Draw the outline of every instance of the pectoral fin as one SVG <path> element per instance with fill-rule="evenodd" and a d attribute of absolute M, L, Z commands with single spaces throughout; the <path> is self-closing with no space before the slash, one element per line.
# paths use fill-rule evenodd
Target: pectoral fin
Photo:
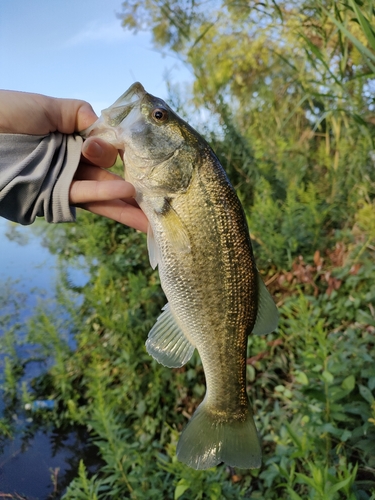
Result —
<path fill-rule="evenodd" d="M 155 358 L 160 363 L 166 367 L 175 368 L 183 366 L 191 357 L 195 348 L 189 340 L 184 334 L 180 327 L 177 323 L 168 304 L 163 307 L 163 313 L 158 317 L 157 321 L 149 333 L 146 343 L 146 348 L 149 354 Z"/>
<path fill-rule="evenodd" d="M 178 214 L 173 207 L 169 199 L 165 198 L 161 209 L 156 212 L 159 216 L 163 218 L 162 223 L 165 232 L 165 236 L 171 244 L 172 248 L 182 253 L 189 253 L 191 249 L 190 239 L 186 227 Z"/>
<path fill-rule="evenodd" d="M 278 324 L 278 319 L 279 317 L 277 308 L 274 301 L 272 297 L 268 291 L 260 275 L 258 273 L 258 311 L 256 321 L 252 333 L 256 335 L 264 335 L 270 333 L 276 329 Z"/>
<path fill-rule="evenodd" d="M 163 199 L 163 206 L 154 212 L 162 219 L 162 226 L 164 230 L 166 240 L 170 243 L 171 247 L 176 251 L 180 253 L 188 253 L 191 251 L 190 240 L 188 233 L 184 224 L 170 203 L 168 199 Z M 160 262 L 160 251 L 156 242 L 151 225 L 149 223 L 147 234 L 147 244 L 150 263 L 151 266 L 154 270 Z"/>
<path fill-rule="evenodd" d="M 156 243 L 151 225 L 149 223 L 147 234 L 147 245 L 149 258 L 152 269 L 156 268 L 159 262 L 159 250 L 156 244 Z"/>

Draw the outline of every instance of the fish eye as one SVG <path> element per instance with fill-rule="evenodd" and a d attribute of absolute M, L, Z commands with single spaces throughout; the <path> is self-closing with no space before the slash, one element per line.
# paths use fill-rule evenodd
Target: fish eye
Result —
<path fill-rule="evenodd" d="M 161 123 L 162 122 L 166 121 L 168 118 L 168 113 L 165 109 L 161 108 L 157 108 L 152 112 L 152 116 L 156 121 Z"/>

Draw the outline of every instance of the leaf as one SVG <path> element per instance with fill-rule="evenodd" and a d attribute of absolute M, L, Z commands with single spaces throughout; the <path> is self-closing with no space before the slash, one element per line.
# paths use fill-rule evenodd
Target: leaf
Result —
<path fill-rule="evenodd" d="M 297 477 L 300 483 L 304 483 L 310 486 L 316 491 L 320 491 L 320 486 L 311 478 L 304 474 L 300 473 L 296 473 L 296 477 Z"/>
<path fill-rule="evenodd" d="M 305 41 L 308 47 L 315 57 L 319 60 L 320 60 L 330 75 L 338 85 L 342 85 L 340 83 L 332 72 L 330 68 L 328 63 L 326 61 L 323 54 L 315 44 L 311 42 L 311 40 L 306 36 L 302 34 L 300 34 L 301 36 Z"/>
<path fill-rule="evenodd" d="M 371 439 L 366 438 L 368 439 L 363 439 L 359 441 L 356 443 L 356 447 L 368 453 L 373 453 L 374 449 L 374 440 L 370 438 Z"/>
<path fill-rule="evenodd" d="M 375 55 L 356 38 L 344 25 L 340 22 L 328 11 L 323 7 L 322 8 L 325 13 L 338 28 L 344 33 L 346 37 L 350 39 L 357 48 L 361 54 L 366 56 L 369 59 L 368 64 L 374 74 L 375 72 L 375 66 L 370 62 L 375 60 Z"/>
<path fill-rule="evenodd" d="M 189 50 L 191 51 L 191 50 L 195 48 L 195 47 L 204 37 L 207 33 L 215 24 L 216 23 L 209 23 L 205 29 L 202 32 L 195 40 Z"/>
<path fill-rule="evenodd" d="M 366 126 L 367 126 L 367 122 L 359 115 L 356 113 L 352 113 L 352 115 L 351 115 L 356 122 L 361 125 Z"/>
<path fill-rule="evenodd" d="M 339 438 L 342 434 L 342 430 L 340 429 L 339 429 L 332 424 L 331 423 L 327 423 L 321 426 L 322 431 L 333 435 Z"/>
<path fill-rule="evenodd" d="M 288 493 L 291 500 L 303 500 L 301 496 L 298 495 L 295 491 L 290 488 L 290 486 L 287 486 Z"/>
<path fill-rule="evenodd" d="M 178 500 L 183 494 L 187 489 L 189 489 L 191 485 L 189 481 L 183 478 L 177 483 L 177 484 L 174 495 L 174 500 Z"/>
<path fill-rule="evenodd" d="M 373 30 L 368 20 L 362 13 L 358 6 L 353 0 L 349 0 L 357 17 L 359 23 L 367 39 L 369 44 L 372 48 L 374 51 L 375 49 L 375 35 Z"/>
<path fill-rule="evenodd" d="M 347 478 L 333 485 L 327 492 L 327 497 L 330 498 L 332 497 L 334 493 L 335 493 L 341 489 L 345 488 L 350 482 L 352 480 L 352 476 L 348 476 Z"/>
<path fill-rule="evenodd" d="M 222 488 L 220 484 L 219 483 L 215 483 L 211 485 L 208 492 L 210 499 L 211 500 L 220 500 L 221 497 L 222 499 Z"/>
<path fill-rule="evenodd" d="M 352 434 L 349 430 L 345 430 L 342 434 L 340 439 L 341 439 L 342 442 L 346 442 L 347 440 L 351 438 Z"/>
<path fill-rule="evenodd" d="M 324 370 L 322 374 L 322 377 L 325 382 L 329 384 L 331 384 L 333 382 L 334 378 L 333 376 L 329 371 L 325 370 Z"/>
<path fill-rule="evenodd" d="M 375 389 L 375 376 L 373 376 L 369 378 L 368 382 L 368 386 L 371 391 Z"/>
<path fill-rule="evenodd" d="M 295 380 L 302 385 L 308 385 L 309 381 L 307 375 L 302 371 L 296 371 L 295 374 Z"/>
<path fill-rule="evenodd" d="M 332 411 L 331 414 L 332 420 L 338 421 L 340 422 L 344 422 L 349 423 L 347 422 L 351 421 L 350 417 L 345 413 L 341 411 Z"/>
<path fill-rule="evenodd" d="M 349 390 L 346 390 L 338 386 L 332 386 L 330 389 L 330 391 L 329 396 L 332 402 L 336 402 L 347 396 L 350 392 Z"/>
<path fill-rule="evenodd" d="M 360 394 L 368 403 L 372 404 L 375 399 L 369 388 L 360 384 L 358 384 Z"/>
<path fill-rule="evenodd" d="M 302 444 L 300 439 L 296 433 L 294 431 L 289 423 L 285 423 L 288 433 L 296 446 L 301 450 L 302 450 Z"/>
<path fill-rule="evenodd" d="M 341 385 L 342 388 L 350 392 L 354 389 L 355 385 L 355 378 L 353 375 L 349 375 L 349 376 L 345 378 Z"/>
<path fill-rule="evenodd" d="M 357 401 L 353 401 L 344 405 L 343 408 L 347 413 L 349 413 L 362 416 L 367 414 L 369 411 L 368 405 L 366 403 Z"/>

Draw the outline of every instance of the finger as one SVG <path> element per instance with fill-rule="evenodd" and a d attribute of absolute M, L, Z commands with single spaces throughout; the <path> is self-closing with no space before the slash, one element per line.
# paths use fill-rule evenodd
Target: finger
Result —
<path fill-rule="evenodd" d="M 69 200 L 71 204 L 78 204 L 90 202 L 103 201 L 131 198 L 135 196 L 135 189 L 131 184 L 121 180 L 108 180 L 104 181 L 88 180 L 73 180 L 70 187 Z"/>
<path fill-rule="evenodd" d="M 80 207 L 98 215 L 106 217 L 145 233 L 147 233 L 148 224 L 148 220 L 140 208 L 137 208 L 121 200 L 116 200 L 112 201 L 104 202 L 86 203 L 80 206 Z"/>
<path fill-rule="evenodd" d="M 92 107 L 89 103 L 85 101 L 81 101 L 81 105 L 78 108 L 76 119 L 75 127 L 75 131 L 80 131 L 84 130 L 94 123 L 98 118 Z"/>
<path fill-rule="evenodd" d="M 97 116 L 88 102 L 81 100 L 74 99 L 46 98 L 50 101 L 45 101 L 45 96 L 41 96 L 40 103 L 44 108 L 45 113 L 50 122 L 50 132 L 57 130 L 66 134 L 71 134 L 74 132 L 83 130 L 89 126 L 97 120 Z"/>
<path fill-rule="evenodd" d="M 83 144 L 82 151 L 82 155 L 88 160 L 94 164 L 100 167 L 108 168 L 114 165 L 115 162 L 118 155 L 118 150 L 113 146 L 107 142 L 99 138 L 88 138 Z"/>
<path fill-rule="evenodd" d="M 100 181 L 109 180 L 120 180 L 125 182 L 122 177 L 100 167 L 94 165 L 90 165 L 85 163 L 81 163 L 77 169 L 73 179 L 84 180 L 96 180 Z"/>

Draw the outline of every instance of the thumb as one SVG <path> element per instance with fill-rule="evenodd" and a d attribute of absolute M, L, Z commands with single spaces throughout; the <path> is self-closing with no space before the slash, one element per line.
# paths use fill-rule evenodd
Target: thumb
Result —
<path fill-rule="evenodd" d="M 88 127 L 97 120 L 97 116 L 89 103 L 85 101 L 73 99 L 67 99 L 53 98 L 53 103 L 54 105 L 52 109 L 56 123 L 56 129 L 61 132 L 69 134 L 81 131 Z"/>

